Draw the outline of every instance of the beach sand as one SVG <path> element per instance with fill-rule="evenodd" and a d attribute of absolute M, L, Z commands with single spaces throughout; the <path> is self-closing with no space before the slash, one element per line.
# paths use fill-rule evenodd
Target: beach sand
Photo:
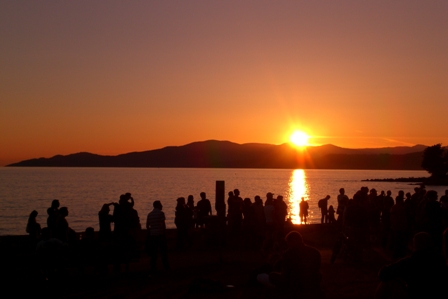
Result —
<path fill-rule="evenodd" d="M 249 282 L 253 270 L 269 260 L 270 254 L 247 248 L 245 237 L 227 239 L 227 244 L 223 247 L 209 245 L 198 230 L 195 233 L 193 246 L 184 251 L 175 250 L 175 230 L 170 230 L 168 234 L 169 238 L 169 257 L 171 269 L 154 276 L 148 275 L 149 259 L 145 253 L 141 252 L 140 257 L 130 263 L 127 273 L 123 264 L 121 273 L 113 273 L 111 266 L 108 276 L 100 277 L 91 266 L 84 269 L 84 275 L 80 275 L 76 267 L 68 268 L 63 277 L 53 282 L 37 280 L 35 270 L 31 264 L 32 256 L 26 246 L 26 236 L 0 236 L 1 259 L 3 267 L 2 282 L 13 291 L 14 297 L 18 295 L 35 296 L 41 293 L 51 298 L 281 298 L 289 296 L 274 289 L 269 289 Z M 322 256 L 322 288 L 326 298 L 373 298 L 375 290 L 379 282 L 377 275 L 380 268 L 390 262 L 377 246 L 368 246 L 364 252 L 362 262 L 339 259 L 334 263 L 330 262 L 333 247 L 337 234 L 337 228 L 327 225 L 303 225 L 294 227 L 302 234 L 307 244 L 318 249 Z M 194 282 L 205 280 L 221 286 L 229 286 L 222 289 L 208 290 L 204 287 L 194 291 L 192 287 Z M 142 231 L 142 241 L 146 233 Z"/>

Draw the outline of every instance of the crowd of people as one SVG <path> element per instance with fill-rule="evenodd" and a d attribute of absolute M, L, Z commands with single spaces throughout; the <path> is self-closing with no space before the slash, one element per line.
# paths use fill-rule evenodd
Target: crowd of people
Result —
<path fill-rule="evenodd" d="M 362 187 L 350 199 L 345 193 L 344 187 L 339 190 L 336 210 L 332 205 L 328 206 L 330 194 L 317 202 L 321 213 L 321 223 L 337 226 L 344 235 L 344 240 L 349 240 L 354 256 L 360 256 L 367 243 L 376 240 L 386 249 L 390 250 L 394 259 L 402 258 L 409 254 L 409 245 L 417 233 L 424 233 L 426 237 L 418 239 L 420 248 L 431 248 L 433 257 L 436 249 L 448 256 L 448 245 L 445 236 L 448 226 L 448 189 L 439 200 L 437 191 L 426 191 L 425 186 L 415 187 L 413 195 L 399 191 L 394 201 L 391 191 L 384 192 Z M 118 272 L 122 264 L 128 265 L 131 260 L 137 257 L 137 238 L 141 231 L 142 227 L 138 213 L 134 208 L 134 200 L 129 192 L 120 196 L 118 203 L 113 202 L 104 204 L 98 213 L 99 221 L 99 230 L 96 236 L 93 227 L 86 228 L 81 241 L 67 223 L 68 207 L 60 207 L 59 200 L 53 200 L 47 211 L 47 226 L 42 229 L 36 219 L 38 212 L 34 210 L 30 215 L 26 229 L 38 252 L 42 257 L 42 265 L 47 276 L 55 275 L 58 270 L 58 259 L 68 252 L 75 253 L 78 265 L 95 264 L 99 270 L 106 272 L 110 262 Z M 320 266 L 320 254 L 312 265 L 308 265 L 297 257 L 298 253 L 316 255 L 316 251 L 305 246 L 299 232 L 291 233 L 293 226 L 288 215 L 288 205 L 280 194 L 275 198 L 272 192 L 267 193 L 265 201 L 258 195 L 254 197 L 254 201 L 247 197 L 242 199 L 239 189 L 228 192 L 227 202 L 226 235 L 232 237 L 243 234 L 248 245 L 253 249 L 269 252 L 284 250 L 281 260 L 290 260 L 297 266 L 284 266 L 280 272 L 272 271 L 271 282 L 261 275 L 260 281 L 272 286 L 287 283 L 291 279 L 290 275 L 300 275 L 299 267 L 313 267 L 314 272 Z M 195 204 L 193 195 L 178 198 L 175 210 L 175 224 L 177 229 L 176 248 L 183 251 L 192 245 L 191 232 L 197 230 L 208 230 L 213 216 L 212 206 L 205 192 L 201 192 L 199 201 Z M 147 236 L 145 243 L 145 250 L 150 257 L 150 273 L 157 273 L 157 261 L 160 255 L 164 269 L 170 269 L 166 233 L 165 216 L 162 203 L 156 199 L 153 204 L 153 210 L 148 213 L 146 221 Z M 307 223 L 309 203 L 302 197 L 299 214 L 303 225 Z M 398 272 L 387 269 L 380 276 L 385 282 Z M 320 276 L 316 274 L 314 282 L 306 285 L 319 285 Z M 422 246 L 422 239 L 434 246 Z"/>

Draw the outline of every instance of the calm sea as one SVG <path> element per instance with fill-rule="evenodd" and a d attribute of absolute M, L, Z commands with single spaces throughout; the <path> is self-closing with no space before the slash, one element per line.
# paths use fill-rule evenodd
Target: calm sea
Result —
<path fill-rule="evenodd" d="M 61 205 L 69 208 L 68 223 L 75 231 L 83 231 L 90 226 L 98 229 L 98 212 L 104 203 L 117 202 L 121 194 L 128 192 L 132 193 L 142 226 L 145 226 L 147 212 L 151 212 L 153 201 L 158 200 L 162 201 L 167 219 L 167 227 L 174 228 L 174 210 L 177 198 L 192 194 L 197 202 L 201 191 L 206 192 L 214 207 L 216 180 L 225 181 L 226 192 L 238 188 L 243 198 L 250 197 L 253 202 L 254 195 L 260 195 L 264 201 L 267 191 L 279 195 L 283 195 L 289 207 L 289 213 L 295 223 L 299 223 L 298 212 L 298 204 L 302 196 L 309 200 L 310 212 L 309 223 L 318 223 L 320 219 L 317 201 L 327 195 L 331 196 L 329 205 L 336 205 L 336 198 L 339 188 L 344 187 L 350 198 L 362 186 L 386 191 L 391 190 L 395 198 L 399 190 L 412 193 L 414 186 L 406 183 L 362 182 L 363 179 L 382 178 L 415 177 L 427 176 L 426 171 L 388 171 L 366 170 L 315 170 L 255 169 L 206 169 L 184 168 L 180 169 L 166 168 L 13 168 L 1 167 L 0 172 L 0 235 L 24 235 L 28 216 L 33 209 L 39 212 L 38 221 L 42 227 L 46 226 L 46 210 L 54 199 L 59 199 Z M 442 194 L 447 187 L 429 187 Z"/>

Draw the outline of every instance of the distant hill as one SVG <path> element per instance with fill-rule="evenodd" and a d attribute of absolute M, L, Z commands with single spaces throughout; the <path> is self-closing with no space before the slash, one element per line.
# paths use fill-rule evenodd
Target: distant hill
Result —
<path fill-rule="evenodd" d="M 72 154 L 64 156 L 59 155 L 49 158 L 30 159 L 6 166 L 67 167 L 176 167 L 182 168 L 186 167 L 197 168 L 271 168 L 342 169 L 389 169 L 420 170 L 423 152 L 427 146 L 421 145 L 410 147 L 397 147 L 362 149 L 350 149 L 338 147 L 333 145 L 311 146 L 303 150 L 298 150 L 289 144 L 274 145 L 253 143 L 245 144 L 238 144 L 227 141 L 208 140 L 208 141 L 195 142 L 181 146 L 169 146 L 164 148 L 141 152 L 134 152 L 113 156 L 104 156 L 85 152 Z"/>

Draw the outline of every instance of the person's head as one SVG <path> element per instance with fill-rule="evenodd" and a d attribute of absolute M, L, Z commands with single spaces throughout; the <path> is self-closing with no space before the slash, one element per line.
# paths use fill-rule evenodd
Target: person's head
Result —
<path fill-rule="evenodd" d="M 370 190 L 370 194 L 374 196 L 378 195 L 377 194 L 377 190 L 373 188 L 373 189 Z"/>
<path fill-rule="evenodd" d="M 157 201 L 154 201 L 153 206 L 154 208 L 162 210 L 163 207 L 160 201 L 159 200 L 155 200 Z"/>
<path fill-rule="evenodd" d="M 89 239 L 94 239 L 95 235 L 94 229 L 93 227 L 89 227 L 87 228 L 86 229 L 84 234 L 84 238 Z"/>
<path fill-rule="evenodd" d="M 69 212 L 68 213 L 68 208 L 66 207 L 61 207 L 59 211 L 59 214 L 64 217 L 68 216 Z"/>
<path fill-rule="evenodd" d="M 279 195 L 277 197 L 278 202 L 279 201 L 283 201 L 283 196 Z"/>
<path fill-rule="evenodd" d="M 183 205 L 181 206 L 185 205 L 185 198 L 184 197 L 180 197 L 178 198 L 177 199 L 177 204 L 179 205 Z"/>
<path fill-rule="evenodd" d="M 51 208 L 57 209 L 58 207 L 59 209 L 60 204 L 59 200 L 55 199 L 53 201 L 52 199 Z"/>
<path fill-rule="evenodd" d="M 238 189 L 234 189 L 233 193 L 234 193 L 235 196 L 239 196 L 240 192 Z"/>
<path fill-rule="evenodd" d="M 206 193 L 205 192 L 201 192 L 200 195 L 201 199 L 206 199 Z"/>
<path fill-rule="evenodd" d="M 412 196 L 410 192 L 407 192 L 405 195 L 407 199 L 410 199 Z"/>
<path fill-rule="evenodd" d="M 344 188 L 340 188 L 339 191 L 341 195 L 344 195 L 345 193 L 345 189 Z"/>
<path fill-rule="evenodd" d="M 274 194 L 270 192 L 269 191 L 266 195 L 266 198 L 269 199 L 273 199 L 273 196 Z"/>
<path fill-rule="evenodd" d="M 37 217 L 38 213 L 36 210 L 34 210 L 30 213 L 29 218 L 30 219 L 35 219 Z"/>
<path fill-rule="evenodd" d="M 126 204 L 128 200 L 128 196 L 127 198 L 126 194 L 122 194 L 121 196 L 120 194 L 119 204 L 122 205 Z"/>
<path fill-rule="evenodd" d="M 288 247 L 299 247 L 304 245 L 303 239 L 300 233 L 296 231 L 291 231 L 286 235 L 285 240 L 287 243 Z"/>
<path fill-rule="evenodd" d="M 256 195 L 254 199 L 255 203 L 258 204 L 263 204 L 263 202 L 260 196 Z"/>
<path fill-rule="evenodd" d="M 403 190 L 399 190 L 398 195 L 400 197 L 404 197 L 404 191 Z"/>
<path fill-rule="evenodd" d="M 305 199 L 303 196 L 301 199 L 302 202 L 306 200 Z"/>
<path fill-rule="evenodd" d="M 391 196 L 392 193 L 389 189 L 387 192 L 387 196 Z"/>
<path fill-rule="evenodd" d="M 328 195 L 324 198 L 327 200 L 331 199 L 330 198 L 330 195 Z"/>
<path fill-rule="evenodd" d="M 245 198 L 243 202 L 248 205 L 252 203 L 250 198 Z"/>
<path fill-rule="evenodd" d="M 189 195 L 187 199 L 187 202 L 190 203 L 194 203 L 194 199 L 193 195 Z"/>
<path fill-rule="evenodd" d="M 233 191 L 229 191 L 228 194 L 229 197 L 233 197 L 234 195 Z"/>
<path fill-rule="evenodd" d="M 103 213 L 109 213 L 110 210 L 109 205 L 110 204 L 103 204 L 103 205 L 100 212 Z"/>

